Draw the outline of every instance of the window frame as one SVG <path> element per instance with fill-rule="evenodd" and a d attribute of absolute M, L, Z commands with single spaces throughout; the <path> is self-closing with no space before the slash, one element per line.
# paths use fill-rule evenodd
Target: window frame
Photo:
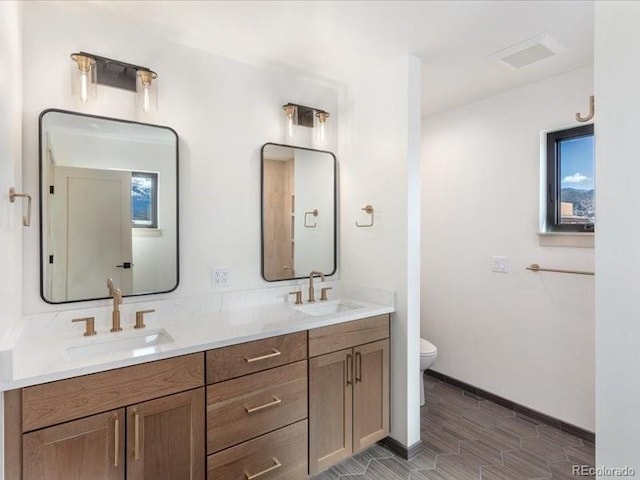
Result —
<path fill-rule="evenodd" d="M 133 205 L 132 208 L 131 223 L 133 228 L 158 229 L 158 189 L 159 177 L 158 173 L 152 172 L 147 172 L 133 171 L 131 174 L 132 178 L 137 177 L 148 178 L 152 179 L 151 200 L 151 205 L 152 209 L 151 216 L 151 224 L 143 224 L 135 223 L 133 216 Z"/>
<path fill-rule="evenodd" d="M 595 224 L 591 223 L 587 224 L 563 224 L 559 223 L 559 202 L 561 190 L 561 182 L 559 154 L 559 141 L 567 139 L 594 136 L 594 124 L 589 124 L 556 131 L 546 133 L 547 160 L 546 205 L 546 232 L 594 233 L 595 229 Z M 595 182 L 594 184 L 594 196 L 595 194 Z"/>

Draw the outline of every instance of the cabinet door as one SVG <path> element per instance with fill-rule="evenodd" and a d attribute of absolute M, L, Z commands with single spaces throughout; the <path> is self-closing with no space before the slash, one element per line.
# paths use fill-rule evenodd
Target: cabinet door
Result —
<path fill-rule="evenodd" d="M 353 350 L 349 349 L 309 359 L 309 473 L 314 474 L 324 470 L 352 454 L 352 399 L 353 377 Z"/>
<path fill-rule="evenodd" d="M 116 410 L 61 424 L 25 434 L 23 440 L 24 480 L 125 480 L 124 437 L 124 409 Z"/>
<path fill-rule="evenodd" d="M 204 388 L 189 391 L 138 404 L 127 408 L 127 480 L 205 480 L 205 426 L 204 413 L 205 407 Z"/>
<path fill-rule="evenodd" d="M 355 347 L 354 352 L 354 386 L 353 393 L 354 425 L 353 432 L 354 452 L 360 451 L 388 436 L 389 430 L 389 339 Z"/>

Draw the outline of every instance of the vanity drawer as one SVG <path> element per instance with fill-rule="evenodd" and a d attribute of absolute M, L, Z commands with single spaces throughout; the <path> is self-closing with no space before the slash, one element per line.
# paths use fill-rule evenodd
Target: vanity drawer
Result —
<path fill-rule="evenodd" d="M 389 337 L 389 315 L 385 314 L 364 319 L 347 322 L 309 330 L 308 338 L 309 346 L 309 357 L 313 357 L 327 353 L 341 350 L 387 338 Z"/>
<path fill-rule="evenodd" d="M 26 432 L 133 404 L 203 386 L 204 382 L 204 353 L 198 353 L 73 378 L 25 388 L 22 393 L 22 430 Z"/>
<path fill-rule="evenodd" d="M 218 383 L 207 387 L 207 453 L 213 453 L 303 419 L 307 417 L 307 360 L 296 363 Z"/>
<path fill-rule="evenodd" d="M 308 430 L 307 419 L 297 423 L 209 456 L 207 460 L 207 480 L 237 480 L 251 478 L 260 478 L 260 480 L 299 480 L 307 478 L 307 450 Z"/>
<path fill-rule="evenodd" d="M 206 353 L 207 384 L 211 384 L 306 359 L 307 355 L 307 331 L 283 335 L 208 351 Z"/>

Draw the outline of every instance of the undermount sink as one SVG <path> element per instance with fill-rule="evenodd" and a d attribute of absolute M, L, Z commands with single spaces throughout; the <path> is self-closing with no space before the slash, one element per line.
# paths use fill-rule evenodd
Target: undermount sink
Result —
<path fill-rule="evenodd" d="M 86 343 L 86 341 L 79 341 L 75 344 L 67 346 L 66 351 L 71 359 L 75 359 L 107 354 L 117 352 L 131 351 L 131 357 L 137 357 L 159 352 L 162 345 L 175 341 L 164 328 L 146 328 L 141 330 L 112 334 L 113 333 L 102 334 L 102 338 L 91 339 L 91 343 Z"/>
<path fill-rule="evenodd" d="M 329 301 L 305 304 L 294 307 L 294 309 L 313 316 L 321 316 L 333 314 L 359 308 L 363 307 L 361 305 L 343 300 L 332 300 L 334 301 Z"/>

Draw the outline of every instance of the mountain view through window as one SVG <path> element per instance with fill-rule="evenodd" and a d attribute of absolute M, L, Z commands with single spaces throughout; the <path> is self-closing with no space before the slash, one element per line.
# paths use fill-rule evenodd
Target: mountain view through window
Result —
<path fill-rule="evenodd" d="M 559 141 L 560 202 L 560 224 L 595 224 L 594 169 L 594 135 L 580 137 L 563 139 Z"/>

